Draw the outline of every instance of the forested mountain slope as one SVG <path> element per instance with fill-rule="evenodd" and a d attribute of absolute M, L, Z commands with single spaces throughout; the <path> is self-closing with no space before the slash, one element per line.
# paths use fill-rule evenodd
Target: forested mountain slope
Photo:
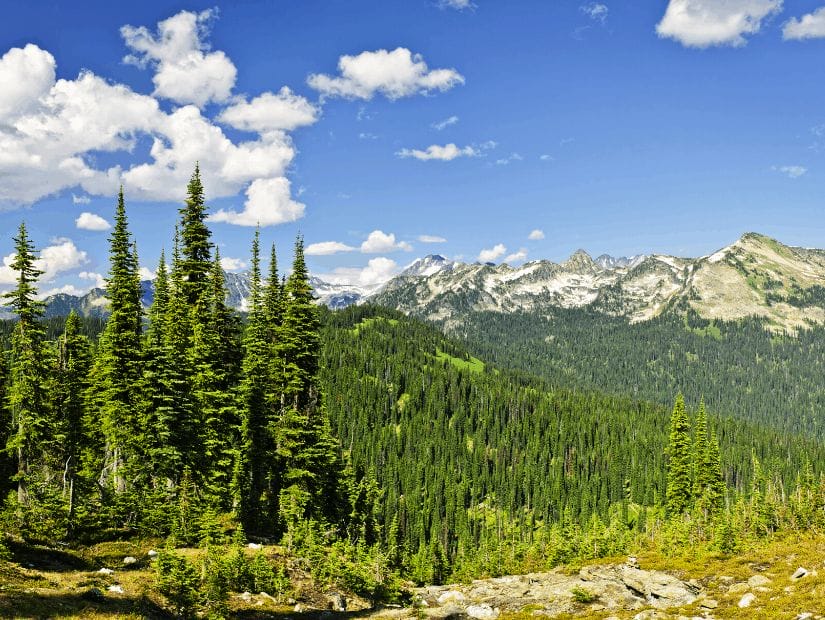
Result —
<path fill-rule="evenodd" d="M 706 320 L 688 310 L 683 316 L 669 315 L 632 325 L 619 318 L 584 309 L 557 309 L 540 316 L 534 313 L 468 313 L 460 324 L 447 331 L 479 354 L 496 363 L 545 377 L 552 385 L 601 391 L 668 404 L 680 389 L 692 398 L 704 397 L 709 409 L 723 415 L 729 415 L 787 432 L 825 437 L 825 388 L 821 380 L 825 369 L 825 330 L 817 328 L 790 335 L 774 334 L 758 319 L 729 322 Z"/>
<path fill-rule="evenodd" d="M 326 315 L 322 378 L 330 421 L 358 474 L 375 478 L 381 497 L 379 519 L 410 552 L 439 540 L 448 559 L 461 561 L 462 553 L 483 543 L 485 524 L 484 509 L 496 511 L 519 542 L 531 542 L 536 525 L 565 521 L 587 523 L 594 513 L 609 521 L 611 509 L 652 507 L 660 502 L 665 490 L 665 456 L 669 409 L 627 397 L 552 388 L 552 384 L 485 364 L 429 326 L 391 311 L 368 307 L 355 307 Z M 727 480 L 735 488 L 749 487 L 752 450 L 766 467 L 791 484 L 807 459 L 819 464 L 825 455 L 821 443 L 736 420 L 712 417 L 719 438 Z M 698 389 L 686 392 L 693 403 L 697 403 L 702 391 Z"/>

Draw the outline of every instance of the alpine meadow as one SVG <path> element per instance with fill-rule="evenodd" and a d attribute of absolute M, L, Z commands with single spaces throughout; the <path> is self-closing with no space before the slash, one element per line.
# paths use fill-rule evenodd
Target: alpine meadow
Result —
<path fill-rule="evenodd" d="M 431 620 L 825 618 L 825 251 L 823 86 L 820 80 L 825 7 L 796 0 L 671 0 L 657 7 L 595 2 L 428 0 L 238 3 L 190 6 L 172 15 L 162 1 L 129 7 L 84 0 L 72 8 L 12 2 L 0 31 L 0 251 L 0 618 L 175 618 Z"/>

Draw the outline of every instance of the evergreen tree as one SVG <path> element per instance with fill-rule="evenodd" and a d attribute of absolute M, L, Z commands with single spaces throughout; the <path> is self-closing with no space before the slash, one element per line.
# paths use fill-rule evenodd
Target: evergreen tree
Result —
<path fill-rule="evenodd" d="M 688 507 L 691 499 L 691 462 L 690 427 L 682 394 L 678 393 L 671 417 L 669 441 L 667 453 L 668 457 L 666 499 L 667 514 L 672 517 L 680 516 Z"/>
<path fill-rule="evenodd" d="M 211 233 L 205 223 L 206 215 L 204 192 L 200 177 L 198 164 L 188 184 L 185 206 L 180 209 L 181 219 L 180 229 L 181 249 L 181 256 L 180 268 L 186 302 L 190 307 L 196 305 L 204 295 L 209 286 L 209 278 L 212 267 L 210 237 Z"/>
<path fill-rule="evenodd" d="M 168 335 L 169 307 L 171 294 L 165 254 L 162 250 L 158 264 L 153 301 L 148 313 L 150 322 L 145 337 L 142 388 L 142 411 L 144 447 L 147 457 L 147 467 L 152 487 L 156 489 L 167 487 L 173 481 L 179 465 L 178 455 L 172 444 L 171 434 L 177 412 L 177 392 L 175 353 L 167 347 Z"/>
<path fill-rule="evenodd" d="M 122 187 L 118 196 L 113 232 L 110 238 L 110 270 L 106 293 L 110 303 L 110 315 L 100 342 L 97 358 L 93 370 L 93 383 L 89 391 L 89 406 L 90 425 L 101 427 L 102 455 L 97 464 L 98 468 L 99 485 L 118 494 L 124 494 L 132 484 L 131 478 L 139 468 L 141 425 L 137 409 L 138 391 L 141 374 L 141 319 L 140 290 L 137 257 L 129 232 Z"/>
<path fill-rule="evenodd" d="M 234 493 L 238 516 L 246 534 L 264 534 L 272 532 L 274 524 L 265 517 L 263 508 L 266 501 L 265 494 L 270 468 L 270 433 L 267 403 L 267 392 L 271 387 L 269 379 L 269 351 L 263 307 L 260 266 L 260 232 L 256 230 L 252 246 L 250 282 L 249 314 L 243 341 L 244 352 L 240 390 L 241 435 L 234 476 Z"/>
<path fill-rule="evenodd" d="M 3 296 L 18 317 L 12 337 L 11 358 L 7 398 L 11 415 L 12 430 L 7 449 L 14 452 L 17 458 L 17 503 L 22 508 L 29 506 L 29 489 L 32 477 L 45 465 L 41 451 L 43 445 L 53 439 L 53 420 L 50 419 L 44 387 L 45 377 L 45 365 L 43 349 L 43 332 L 38 320 L 43 311 L 43 304 L 36 300 L 36 281 L 43 272 L 35 266 L 36 257 L 33 245 L 27 234 L 25 224 L 21 223 L 15 238 L 15 254 L 10 267 L 17 275 L 15 288 Z"/>
<path fill-rule="evenodd" d="M 55 453 L 60 455 L 60 461 L 63 468 L 62 487 L 62 497 L 68 503 L 67 514 L 69 526 L 73 525 L 76 506 L 77 473 L 80 468 L 81 455 L 85 436 L 83 425 L 85 414 L 85 402 L 83 396 L 89 385 L 88 376 L 91 365 L 91 350 L 89 341 L 81 332 L 80 318 L 72 310 L 66 320 L 64 331 L 58 342 L 57 368 L 55 374 L 53 404 L 58 430 L 55 445 Z"/>
<path fill-rule="evenodd" d="M 324 408 L 318 383 L 318 375 L 320 360 L 320 326 L 319 311 L 313 296 L 304 255 L 303 240 L 299 237 L 296 241 L 292 271 L 283 290 L 283 311 L 281 323 L 276 332 L 276 359 L 280 366 L 281 408 L 277 430 L 277 453 L 283 463 L 283 475 L 279 501 L 282 518 L 288 526 L 308 517 L 322 518 L 333 522 L 339 519 L 344 505 L 340 475 L 343 468 Z"/>

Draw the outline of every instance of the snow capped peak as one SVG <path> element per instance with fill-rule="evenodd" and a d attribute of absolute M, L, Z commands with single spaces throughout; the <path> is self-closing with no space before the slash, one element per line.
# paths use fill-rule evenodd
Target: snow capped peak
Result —
<path fill-rule="evenodd" d="M 571 257 L 560 266 L 566 271 L 580 273 L 589 273 L 599 269 L 597 265 L 589 254 L 584 249 L 579 249 L 571 255 Z"/>
<path fill-rule="evenodd" d="M 432 254 L 414 261 L 403 270 L 400 275 L 402 277 L 427 277 L 444 270 L 451 269 L 455 263 L 441 255 L 436 254 Z"/>
<path fill-rule="evenodd" d="M 607 254 L 603 254 L 594 260 L 596 264 L 603 269 L 607 270 L 611 270 L 623 268 L 627 268 L 632 269 L 643 262 L 647 256 L 643 254 L 635 255 L 628 257 L 623 256 L 619 257 L 614 257 Z"/>

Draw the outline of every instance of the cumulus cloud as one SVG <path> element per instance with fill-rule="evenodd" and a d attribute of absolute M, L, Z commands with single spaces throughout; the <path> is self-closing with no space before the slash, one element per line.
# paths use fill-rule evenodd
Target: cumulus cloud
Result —
<path fill-rule="evenodd" d="M 792 18 L 783 25 L 783 38 L 786 40 L 800 40 L 825 37 L 825 5 L 811 13 L 803 15 L 801 18 Z"/>
<path fill-rule="evenodd" d="M 108 221 L 99 215 L 88 212 L 84 212 L 75 220 L 76 226 L 79 229 L 93 231 L 103 231 L 108 230 L 111 226 Z"/>
<path fill-rule="evenodd" d="M 580 6 L 580 10 L 591 19 L 599 22 L 603 24 L 606 23 L 609 11 L 608 6 L 601 3 L 591 2 Z"/>
<path fill-rule="evenodd" d="M 345 55 L 340 58 L 338 63 L 339 75 L 311 74 L 306 82 L 325 97 L 343 97 L 353 99 L 371 99 L 375 94 L 380 93 L 392 100 L 417 94 L 423 94 L 435 91 L 445 91 L 465 82 L 463 76 L 454 69 L 436 69 L 430 70 L 420 54 L 414 54 L 408 49 L 400 47 L 390 51 L 386 50 L 366 51 L 354 56 Z"/>
<path fill-rule="evenodd" d="M 237 271 L 242 270 L 247 268 L 247 263 L 239 258 L 225 257 L 221 257 L 220 261 L 222 269 L 226 271 Z"/>
<path fill-rule="evenodd" d="M 43 272 L 40 278 L 40 282 L 50 282 L 60 274 L 71 271 L 87 263 L 89 258 L 86 252 L 78 249 L 72 240 L 65 238 L 54 239 L 51 245 L 45 247 L 39 252 L 39 256 L 35 261 L 35 267 Z M 0 284 L 14 284 L 17 280 L 18 272 L 12 269 L 11 266 L 17 254 L 13 253 L 2 258 L 3 263 L 0 267 Z"/>
<path fill-rule="evenodd" d="M 80 288 L 72 284 L 67 284 L 60 287 L 51 288 L 43 291 L 38 296 L 41 300 L 57 294 L 63 294 L 78 297 L 83 295 L 88 292 L 89 288 Z"/>
<path fill-rule="evenodd" d="M 144 266 L 139 266 L 139 278 L 142 280 L 153 280 L 157 277 L 157 272 L 148 268 Z"/>
<path fill-rule="evenodd" d="M 383 253 L 397 251 L 410 251 L 414 248 L 408 243 L 403 241 L 396 241 L 396 237 L 394 233 L 385 233 L 380 230 L 375 230 L 370 233 L 365 241 L 361 245 L 359 250 L 363 253 Z"/>
<path fill-rule="evenodd" d="M 155 69 L 153 80 L 156 95 L 183 104 L 191 103 L 201 107 L 210 101 L 221 102 L 227 100 L 235 83 L 237 71 L 234 65 L 222 51 L 209 51 L 209 47 L 205 40 L 209 31 L 209 22 L 216 12 L 212 10 L 206 10 L 199 13 L 184 11 L 158 23 L 156 35 L 144 27 L 123 26 L 120 31 L 125 43 L 134 52 L 125 57 L 124 61 L 142 68 L 151 67 Z"/>
<path fill-rule="evenodd" d="M 348 245 L 337 241 L 316 242 L 306 247 L 305 252 L 306 255 L 313 255 L 317 256 L 330 255 L 342 252 L 348 252 L 355 251 L 357 248 Z"/>
<path fill-rule="evenodd" d="M 492 248 L 484 249 L 479 253 L 478 258 L 479 262 L 493 262 L 505 254 L 507 250 L 504 244 L 499 243 Z"/>
<path fill-rule="evenodd" d="M 527 259 L 528 253 L 527 249 L 521 247 L 518 252 L 512 253 L 505 257 L 503 262 L 510 264 L 515 263 L 523 262 Z"/>
<path fill-rule="evenodd" d="M 33 44 L 29 44 L 22 48 L 12 48 L 0 58 L 0 120 L 15 118 L 30 112 L 34 109 L 39 98 L 47 94 L 55 81 L 56 64 L 52 55 Z"/>
<path fill-rule="evenodd" d="M 211 221 L 247 226 L 267 226 L 293 222 L 304 216 L 305 204 L 294 201 L 291 197 L 289 180 L 283 177 L 266 179 L 255 179 L 246 190 L 247 197 L 243 211 L 227 210 L 221 209 L 210 217 Z"/>
<path fill-rule="evenodd" d="M 224 109 L 218 117 L 219 121 L 240 130 L 262 133 L 277 130 L 284 130 L 288 131 L 315 123 L 320 115 L 320 109 L 303 97 L 294 94 L 288 87 L 284 86 L 278 93 L 265 92 L 249 101 L 243 100 Z"/>
<path fill-rule="evenodd" d="M 79 279 L 87 280 L 91 281 L 91 288 L 106 288 L 106 282 L 105 277 L 101 274 L 96 272 L 82 271 L 78 275 Z"/>
<path fill-rule="evenodd" d="M 447 239 L 441 236 L 431 235 L 421 235 L 417 238 L 419 242 L 426 243 L 443 243 L 447 242 Z"/>
<path fill-rule="evenodd" d="M 0 177 L 0 206 L 25 205 L 75 186 L 92 196 L 112 196 L 124 184 L 128 200 L 175 201 L 183 199 L 194 164 L 198 160 L 210 199 L 234 196 L 246 191 L 247 200 L 242 211 L 221 213 L 217 220 L 233 223 L 266 225 L 292 221 L 302 216 L 305 207 L 289 198 L 289 183 L 284 176 L 296 153 L 287 130 L 317 120 L 316 107 L 287 89 L 261 95 L 251 100 L 235 99 L 224 111 L 226 124 L 258 134 L 249 140 L 233 141 L 194 105 L 185 105 L 166 113 L 154 96 L 144 95 L 84 70 L 75 79 L 56 79 L 54 56 L 32 44 L 6 52 L 0 59 Z M 194 49 L 196 58 L 214 55 L 206 52 L 204 14 L 181 13 L 161 23 L 157 37 L 140 28 L 126 27 L 124 37 L 144 53 L 132 60 L 162 68 Z M 146 136 L 152 146 L 132 166 L 95 167 L 94 153 L 133 153 Z M 75 204 L 87 204 L 88 195 L 74 198 Z M 167 96 L 156 83 L 156 96 Z"/>
<path fill-rule="evenodd" d="M 471 146 L 459 147 L 452 142 L 443 146 L 439 145 L 431 145 L 424 150 L 403 148 L 395 154 L 402 158 L 414 158 L 423 161 L 435 160 L 442 161 L 450 161 L 460 157 L 476 157 L 482 154 L 478 148 Z"/>
<path fill-rule="evenodd" d="M 459 116 L 453 115 L 441 121 L 435 122 L 431 124 L 432 128 L 438 131 L 442 131 L 449 126 L 453 125 L 459 122 Z"/>
<path fill-rule="evenodd" d="M 799 165 L 786 165 L 782 166 L 774 166 L 772 169 L 786 175 L 790 178 L 795 179 L 800 177 L 807 173 L 808 169 L 806 167 Z"/>
<path fill-rule="evenodd" d="M 545 237 L 545 233 L 540 229 L 534 229 L 529 233 L 528 238 L 530 240 L 543 240 Z"/>
<path fill-rule="evenodd" d="M 745 45 L 747 41 L 745 36 L 755 34 L 760 31 L 763 21 L 782 10 L 783 0 L 670 0 L 664 16 L 657 26 L 656 31 L 660 37 L 673 39 L 689 47 L 705 48 L 711 46 L 729 45 L 736 47 Z"/>
<path fill-rule="evenodd" d="M 79 195 L 72 193 L 72 203 L 76 205 L 81 204 L 86 205 L 84 204 L 88 204 L 92 201 L 89 196 Z"/>
<path fill-rule="evenodd" d="M 369 260 L 366 266 L 362 268 L 355 268 L 341 267 L 336 269 L 331 273 L 321 275 L 324 280 L 334 284 L 344 284 L 373 287 L 383 284 L 391 279 L 399 270 L 398 264 L 391 259 L 384 257 L 377 257 Z"/>

